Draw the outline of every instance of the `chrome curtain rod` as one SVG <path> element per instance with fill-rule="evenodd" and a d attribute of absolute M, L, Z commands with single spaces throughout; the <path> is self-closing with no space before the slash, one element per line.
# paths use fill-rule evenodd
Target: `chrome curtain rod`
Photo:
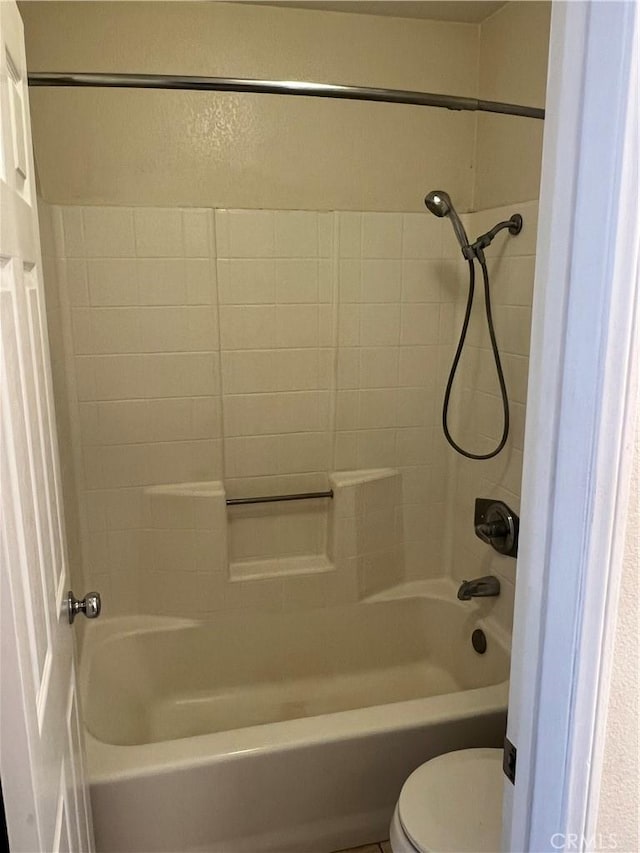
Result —
<path fill-rule="evenodd" d="M 291 81 L 277 81 L 236 78 L 146 74 L 96 73 L 35 73 L 28 74 L 28 84 L 33 87 L 47 87 L 143 88 L 154 89 L 239 92 L 302 96 L 394 103 L 439 107 L 453 110 L 480 111 L 544 119 L 545 111 L 541 108 L 456 96 L 390 89 Z"/>
<path fill-rule="evenodd" d="M 288 501 L 306 500 L 322 498 L 333 498 L 334 494 L 332 489 L 327 491 L 323 491 L 303 493 L 278 495 L 256 497 L 238 498 L 231 498 L 226 500 L 226 506 L 232 506 Z"/>

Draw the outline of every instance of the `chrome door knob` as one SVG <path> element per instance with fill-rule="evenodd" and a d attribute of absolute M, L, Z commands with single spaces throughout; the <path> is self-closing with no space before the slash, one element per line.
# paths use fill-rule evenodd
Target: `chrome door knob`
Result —
<path fill-rule="evenodd" d="M 87 618 L 92 619 L 96 618 L 100 615 L 101 609 L 101 598 L 99 593 L 94 591 L 87 594 L 84 599 L 80 600 L 75 598 L 73 592 L 69 590 L 67 598 L 68 620 L 72 625 L 76 615 L 83 613 Z"/>

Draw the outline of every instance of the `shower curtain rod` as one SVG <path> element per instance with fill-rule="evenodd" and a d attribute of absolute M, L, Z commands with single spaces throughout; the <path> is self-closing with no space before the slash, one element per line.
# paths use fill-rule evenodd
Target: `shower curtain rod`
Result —
<path fill-rule="evenodd" d="M 35 72 L 28 74 L 28 84 L 33 87 L 47 87 L 143 88 L 154 89 L 240 92 L 303 96 L 406 104 L 446 108 L 452 110 L 480 111 L 543 119 L 546 112 L 541 108 L 456 96 L 401 90 L 293 81 L 274 81 L 237 78 L 147 74 L 101 73 L 51 73 Z"/>

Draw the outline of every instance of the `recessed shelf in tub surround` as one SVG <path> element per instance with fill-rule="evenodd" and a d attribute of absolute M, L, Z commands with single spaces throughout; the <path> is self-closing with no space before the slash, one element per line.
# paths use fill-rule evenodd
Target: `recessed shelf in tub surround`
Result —
<path fill-rule="evenodd" d="M 179 604 L 178 586 L 166 580 L 176 578 L 188 589 L 196 578 L 202 586 L 201 613 L 249 607 L 287 608 L 301 602 L 310 607 L 357 600 L 393 586 L 404 579 L 400 472 L 391 468 L 333 472 L 325 483 L 333 492 L 333 498 L 234 506 L 226 506 L 227 491 L 221 480 L 151 486 L 145 489 L 149 522 L 148 558 L 151 586 L 165 578 L 166 594 L 150 605 L 153 612 L 178 614 L 189 609 Z M 278 491 L 281 483 L 262 483 L 264 495 Z M 198 574 L 186 575 L 185 569 Z"/>
<path fill-rule="evenodd" d="M 256 580 L 260 578 L 293 575 L 304 575 L 335 571 L 335 566 L 324 553 L 268 559 L 239 561 L 229 564 L 229 573 L 230 581 Z"/>
<path fill-rule="evenodd" d="M 394 469 L 369 469 L 334 473 L 328 479 L 334 498 L 303 501 L 282 502 L 228 507 L 229 548 L 229 577 L 232 582 L 282 576 L 315 574 L 352 569 L 358 576 L 369 577 L 365 587 L 378 586 L 373 580 L 374 575 L 395 577 L 397 567 L 401 565 L 401 534 L 397 511 L 400 492 L 398 471 Z"/>
<path fill-rule="evenodd" d="M 332 502 L 329 497 L 286 501 L 271 501 L 227 506 L 229 577 L 231 582 L 259 581 L 263 579 L 322 573 L 335 570 L 329 556 L 327 536 L 327 522 Z M 242 481 L 226 484 L 229 498 L 236 499 L 312 493 L 329 491 L 326 474 L 317 474 L 312 476 L 246 478 Z"/>

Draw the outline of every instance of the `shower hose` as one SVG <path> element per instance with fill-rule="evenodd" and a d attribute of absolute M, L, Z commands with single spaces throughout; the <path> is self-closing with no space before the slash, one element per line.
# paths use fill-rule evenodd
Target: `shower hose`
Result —
<path fill-rule="evenodd" d="M 475 268 L 473 259 L 468 259 L 469 271 L 469 288 L 464 320 L 462 325 L 460 337 L 449 375 L 444 396 L 442 416 L 442 423 L 444 434 L 448 442 L 458 453 L 467 458 L 477 460 L 486 460 L 495 457 L 505 446 L 509 432 L 509 408 L 507 391 L 494 329 L 491 307 L 489 276 L 486 263 L 483 259 L 478 259 L 482 269 L 484 285 L 486 317 L 493 355 L 502 399 L 503 411 L 503 430 L 501 438 L 494 450 L 485 454 L 477 454 L 469 452 L 456 443 L 450 433 L 448 426 L 448 414 L 451 391 L 464 346 L 470 320 L 474 297 L 475 285 Z"/>

